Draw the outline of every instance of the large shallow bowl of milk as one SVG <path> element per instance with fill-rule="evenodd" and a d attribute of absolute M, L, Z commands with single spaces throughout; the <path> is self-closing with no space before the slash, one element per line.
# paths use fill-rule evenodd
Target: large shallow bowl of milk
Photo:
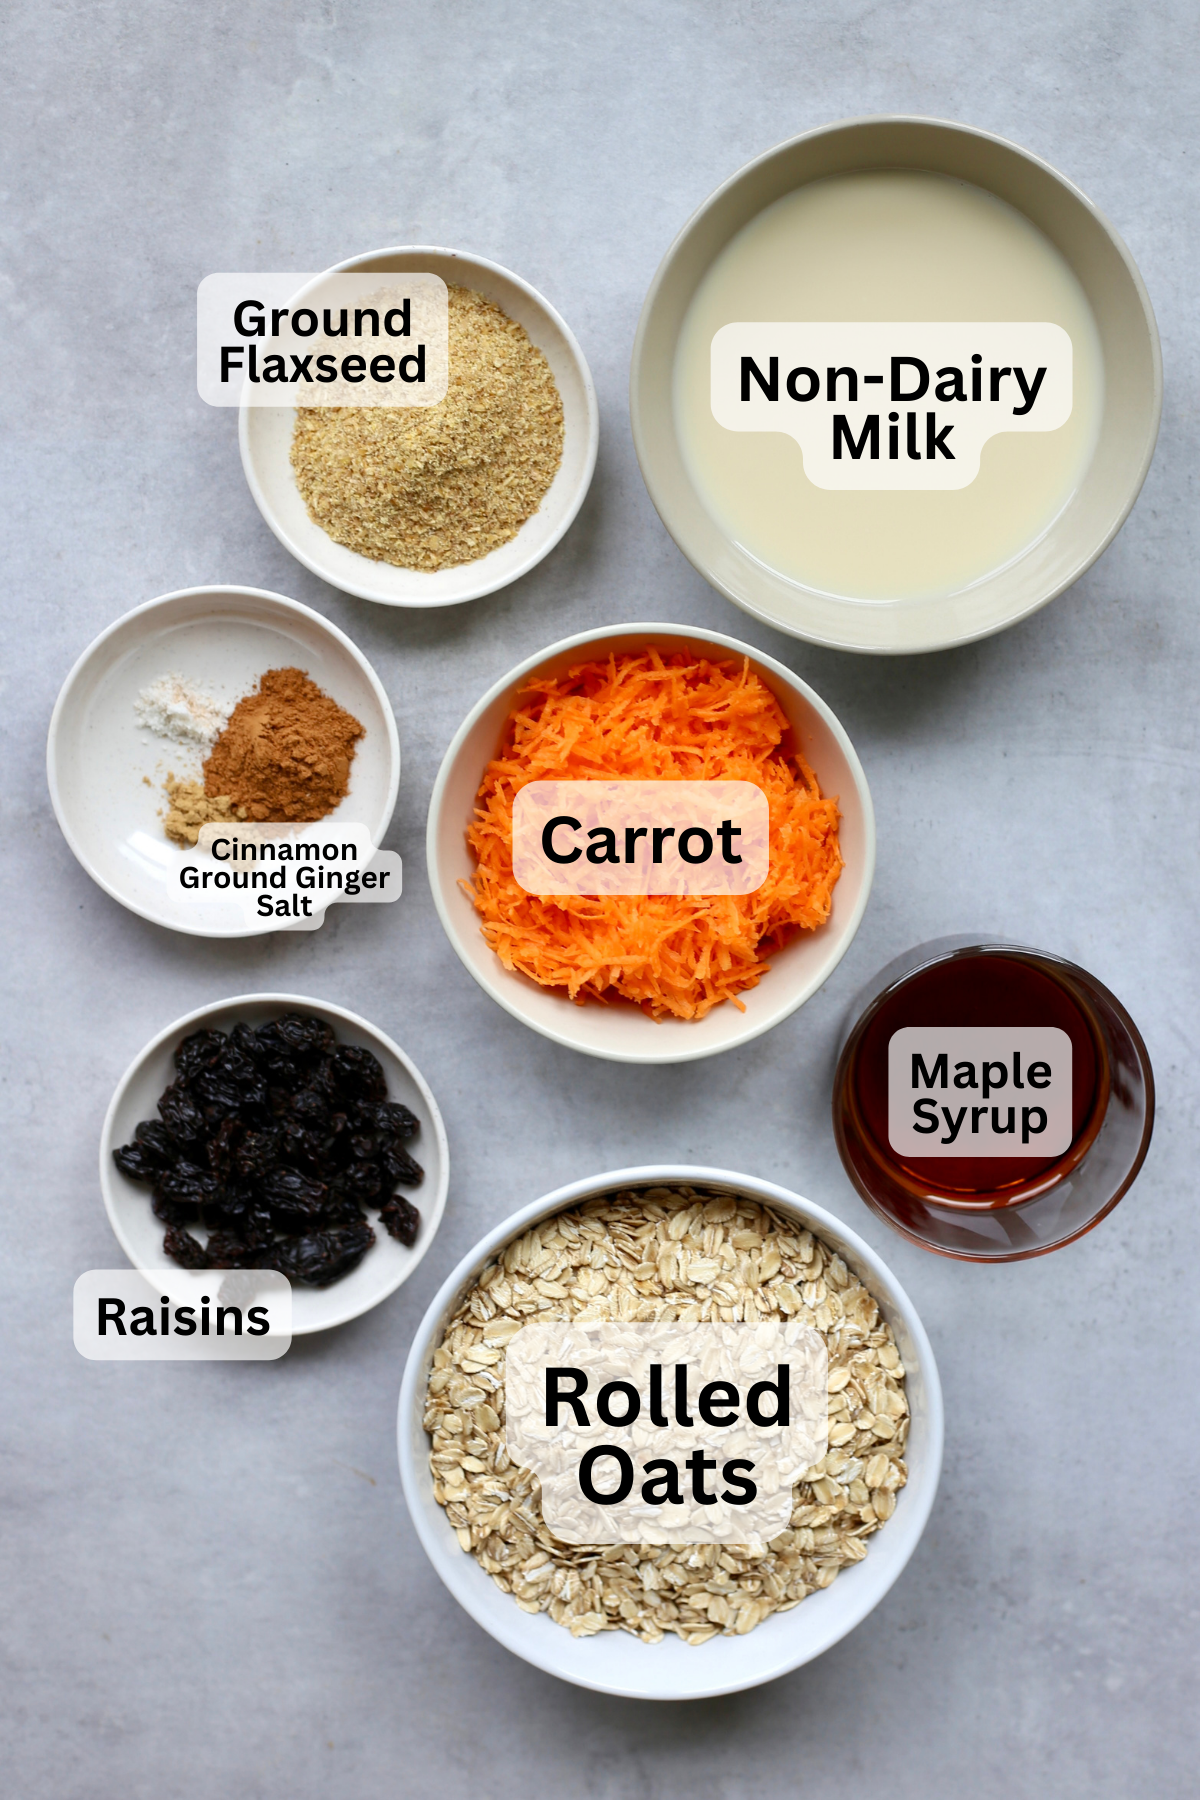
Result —
<path fill-rule="evenodd" d="M 842 122 L 788 141 L 742 169 L 699 209 L 670 248 L 646 296 L 632 357 L 631 408 L 636 449 L 652 500 L 676 542 L 708 582 L 749 613 L 794 636 L 840 648 L 885 653 L 925 651 L 979 639 L 1025 617 L 1071 586 L 1111 542 L 1137 497 L 1153 454 L 1161 409 L 1161 357 L 1153 312 L 1137 267 L 1113 227 L 1070 182 L 1032 154 L 980 130 L 932 120 L 888 117 Z"/>

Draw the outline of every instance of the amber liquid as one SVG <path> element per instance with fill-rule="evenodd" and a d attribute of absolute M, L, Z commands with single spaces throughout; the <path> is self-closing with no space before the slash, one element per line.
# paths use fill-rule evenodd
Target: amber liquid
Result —
<path fill-rule="evenodd" d="M 1076 1168 L 1098 1132 L 1109 1097 L 1110 1075 L 1104 1037 L 1083 996 L 1074 992 L 1049 964 L 1029 956 L 986 951 L 950 956 L 917 971 L 886 994 L 853 1032 L 839 1071 L 843 1131 L 859 1145 L 858 1177 L 871 1186 L 871 1164 L 886 1187 L 917 1198 L 947 1203 L 1004 1206 L 1041 1194 Z M 1019 1027 L 1052 1025 L 1067 1033 L 1072 1045 L 1072 1143 L 1066 1155 L 1043 1160 L 1022 1156 L 900 1159 L 890 1146 L 888 1132 L 888 1046 L 894 1032 L 906 1027 Z"/>

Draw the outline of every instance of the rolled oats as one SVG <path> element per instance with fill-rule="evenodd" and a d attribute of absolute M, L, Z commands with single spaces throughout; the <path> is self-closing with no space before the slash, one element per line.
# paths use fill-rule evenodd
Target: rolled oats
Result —
<path fill-rule="evenodd" d="M 436 1499 L 446 1510 L 459 1542 L 526 1613 L 544 1612 L 578 1638 L 621 1628 L 652 1644 L 669 1632 L 696 1646 L 718 1635 L 745 1635 L 773 1613 L 787 1610 L 868 1554 L 865 1539 L 891 1517 L 907 1474 L 904 1456 L 909 1420 L 901 1357 L 873 1299 L 836 1253 L 785 1216 L 748 1199 L 684 1188 L 650 1188 L 593 1200 L 538 1224 L 500 1251 L 460 1302 L 433 1357 L 425 1415 Z M 749 1546 L 569 1546 L 554 1538 L 541 1519 L 537 1479 L 511 1463 L 504 1442 L 503 1347 L 523 1324 L 537 1315 L 579 1318 L 738 1320 L 794 1316 L 823 1332 L 829 1357 L 830 1430 L 828 1454 L 794 1487 L 791 1526 L 758 1553 Z"/>

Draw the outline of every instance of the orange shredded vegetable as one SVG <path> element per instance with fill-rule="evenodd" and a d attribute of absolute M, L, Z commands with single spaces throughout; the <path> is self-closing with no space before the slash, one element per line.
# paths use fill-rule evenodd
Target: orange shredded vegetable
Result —
<path fill-rule="evenodd" d="M 815 775 L 790 741 L 790 726 L 773 694 L 745 663 L 710 661 L 685 650 L 662 652 L 652 647 L 574 666 L 559 678 L 533 678 L 520 690 L 521 702 L 507 723 L 502 750 L 486 769 L 467 839 L 479 865 L 468 889 L 482 918 L 482 933 L 505 967 L 567 992 L 574 1001 L 625 999 L 657 1018 L 699 1019 L 726 998 L 744 1011 L 737 993 L 754 986 L 769 968 L 762 951 L 779 948 L 796 931 L 825 923 L 841 868 L 837 799 L 821 795 Z M 769 875 L 759 891 L 743 896 L 536 896 L 519 887 L 512 869 L 513 797 L 529 781 L 607 778 L 635 780 L 745 780 L 761 785 L 770 803 Z"/>

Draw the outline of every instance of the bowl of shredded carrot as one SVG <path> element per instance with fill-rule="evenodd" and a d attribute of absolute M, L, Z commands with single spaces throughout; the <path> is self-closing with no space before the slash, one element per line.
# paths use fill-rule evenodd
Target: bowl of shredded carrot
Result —
<path fill-rule="evenodd" d="M 874 812 L 862 767 L 840 722 L 811 688 L 784 666 L 729 637 L 652 623 L 571 637 L 530 659 L 498 682 L 470 713 L 446 753 L 431 800 L 426 850 L 435 904 L 453 947 L 479 984 L 511 1014 L 561 1045 L 614 1060 L 652 1063 L 690 1060 L 746 1043 L 790 1014 L 823 984 L 849 946 L 866 907 L 874 866 Z M 513 802 L 526 782 L 593 780 L 751 781 L 766 793 L 770 818 L 768 875 L 756 892 L 742 895 L 533 894 L 519 885 L 513 871 Z"/>

